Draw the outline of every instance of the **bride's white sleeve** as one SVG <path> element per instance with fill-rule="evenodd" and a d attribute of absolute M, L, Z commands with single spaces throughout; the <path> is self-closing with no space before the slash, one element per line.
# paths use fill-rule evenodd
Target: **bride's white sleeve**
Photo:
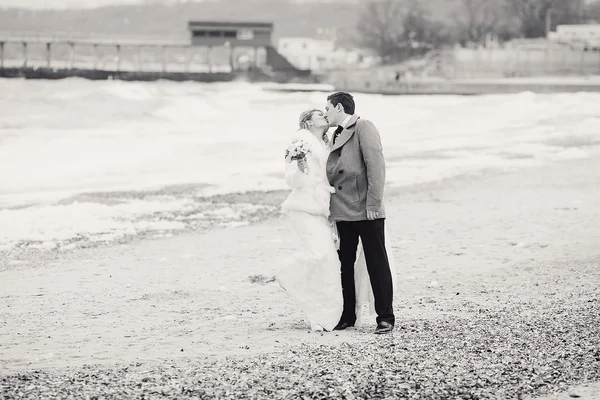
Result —
<path fill-rule="evenodd" d="M 298 167 L 296 161 L 291 161 L 286 160 L 285 179 L 286 183 L 290 188 L 294 189 L 300 187 L 309 185 L 308 175 L 301 171 Z"/>

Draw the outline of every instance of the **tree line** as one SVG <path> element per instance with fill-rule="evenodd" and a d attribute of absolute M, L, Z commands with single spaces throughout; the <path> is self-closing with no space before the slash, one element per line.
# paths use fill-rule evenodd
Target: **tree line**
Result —
<path fill-rule="evenodd" d="M 600 21 L 600 1 L 572 0 L 447 0 L 443 2 L 415 0 L 370 0 L 363 8 L 357 29 L 360 44 L 374 50 L 386 62 L 394 62 L 441 47 L 459 44 L 463 46 L 484 44 L 490 37 L 500 41 L 505 41 L 515 38 L 532 38 L 545 37 L 548 31 L 554 30 L 559 24 L 574 24 Z M 441 14 L 439 9 L 445 7 Z"/>

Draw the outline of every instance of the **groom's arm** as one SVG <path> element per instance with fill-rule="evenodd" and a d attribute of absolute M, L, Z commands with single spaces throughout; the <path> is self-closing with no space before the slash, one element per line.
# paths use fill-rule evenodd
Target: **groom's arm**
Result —
<path fill-rule="evenodd" d="M 383 195 L 386 175 L 385 162 L 380 136 L 378 131 L 372 122 L 365 120 L 359 120 L 360 124 L 357 126 L 357 130 L 361 152 L 366 167 L 367 183 L 367 192 L 366 207 L 367 211 L 379 211 L 382 205 Z"/>

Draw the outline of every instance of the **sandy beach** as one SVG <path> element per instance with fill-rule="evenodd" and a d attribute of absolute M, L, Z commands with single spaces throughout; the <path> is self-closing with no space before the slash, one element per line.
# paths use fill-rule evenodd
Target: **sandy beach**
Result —
<path fill-rule="evenodd" d="M 302 313 L 272 279 L 279 261 L 293 249 L 279 216 L 243 227 L 198 232 L 66 252 L 9 253 L 0 262 L 0 387 L 7 397 L 33 398 L 58 393 L 83 393 L 118 398 L 153 394 L 158 397 L 233 397 L 281 397 L 323 392 L 332 397 L 351 398 L 371 393 L 373 397 L 445 398 L 437 388 L 459 398 L 516 398 L 564 393 L 600 379 L 600 289 L 600 156 L 505 173 L 489 172 L 387 191 L 388 223 L 396 262 L 398 291 L 395 301 L 397 328 L 393 335 L 377 339 L 371 326 L 334 333 L 311 333 Z M 516 365 L 517 382 L 503 379 L 494 360 L 482 358 L 478 369 L 463 369 L 484 351 L 499 355 L 503 351 Z M 249 391 L 244 380 L 222 378 L 229 373 L 238 374 L 252 365 L 256 376 L 273 376 L 271 391 Z M 380 375 L 379 391 L 368 392 L 374 382 L 344 375 L 345 371 L 378 371 L 378 364 L 394 376 Z M 316 377 L 314 371 L 342 362 L 339 385 Z M 488 380 L 462 395 L 464 387 L 450 378 L 476 379 L 479 372 L 487 371 Z M 277 364 L 298 362 L 295 378 L 271 373 Z M 285 196 L 285 192 L 272 192 L 256 202 L 272 205 Z M 168 377 L 169 384 L 153 378 L 140 383 L 136 380 L 148 375 Z M 547 362 L 555 371 L 546 379 L 541 372 Z M 179 391 L 184 382 L 197 388 L 190 392 Z M 107 384 L 76 378 L 93 375 Z M 355 356 L 361 348 L 374 358 Z M 487 339 L 495 337 L 499 340 L 493 347 Z M 480 340 L 489 350 L 477 349 Z M 531 376 L 543 378 L 537 386 Z"/>

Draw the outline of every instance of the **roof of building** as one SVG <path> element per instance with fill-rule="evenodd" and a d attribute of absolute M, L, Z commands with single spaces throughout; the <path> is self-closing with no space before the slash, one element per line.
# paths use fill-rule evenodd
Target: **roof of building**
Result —
<path fill-rule="evenodd" d="M 253 28 L 273 30 L 274 23 L 268 22 L 260 22 L 238 21 L 188 21 L 188 29 L 190 30 L 204 28 Z"/>

